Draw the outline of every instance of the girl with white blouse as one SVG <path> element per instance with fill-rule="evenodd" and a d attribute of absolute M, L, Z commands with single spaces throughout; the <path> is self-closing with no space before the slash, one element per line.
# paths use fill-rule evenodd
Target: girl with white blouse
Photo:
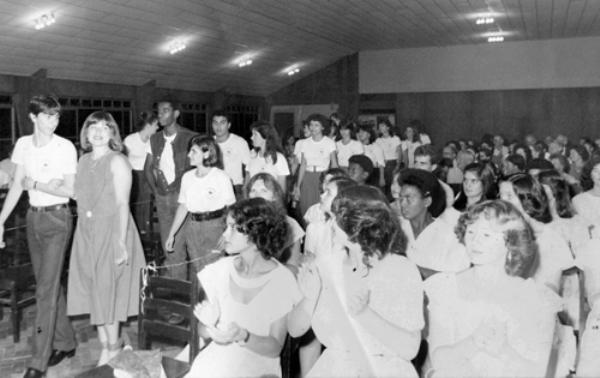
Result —
<path fill-rule="evenodd" d="M 246 181 L 258 173 L 264 172 L 272 175 L 278 182 L 284 191 L 286 190 L 286 180 L 290 173 L 286 158 L 283 154 L 279 136 L 275 128 L 268 123 L 263 121 L 257 121 L 251 125 L 252 134 L 251 139 L 254 148 L 251 152 L 250 160 L 246 166 Z"/>
<path fill-rule="evenodd" d="M 389 120 L 385 119 L 378 123 L 378 129 L 380 136 L 375 140 L 375 144 L 379 145 L 383 152 L 385 162 L 384 169 L 385 186 L 388 191 L 393 179 L 393 173 L 397 166 L 398 168 L 402 162 L 401 143 L 400 138 L 394 134 L 393 126 Z"/>
<path fill-rule="evenodd" d="M 385 179 L 384 175 L 385 161 L 383 150 L 379 145 L 373 142 L 375 138 L 375 130 L 368 124 L 359 124 L 359 130 L 357 134 L 358 139 L 363 145 L 365 151 L 364 154 L 371 159 L 375 168 L 374 172 L 368 181 L 379 186 L 381 188 L 385 188 Z"/>
<path fill-rule="evenodd" d="M 337 158 L 339 167 L 343 169 L 347 172 L 349 165 L 349 158 L 354 155 L 364 154 L 364 148 L 362 144 L 355 139 L 356 124 L 354 122 L 350 122 L 340 125 L 340 131 L 341 139 L 336 142 Z"/>

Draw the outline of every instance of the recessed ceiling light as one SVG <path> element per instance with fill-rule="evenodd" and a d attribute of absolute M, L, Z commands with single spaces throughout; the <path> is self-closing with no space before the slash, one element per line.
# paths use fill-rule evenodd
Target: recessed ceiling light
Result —
<path fill-rule="evenodd" d="M 246 59 L 248 60 L 244 60 L 238 63 L 238 67 L 243 67 L 251 65 L 254 62 L 250 59 Z"/>
<path fill-rule="evenodd" d="M 300 70 L 298 68 L 294 68 L 287 71 L 287 75 L 290 76 L 291 76 L 298 73 Z"/>
<path fill-rule="evenodd" d="M 495 21 L 493 17 L 482 17 L 476 19 L 476 24 L 479 25 L 485 25 L 494 23 Z"/>
<path fill-rule="evenodd" d="M 49 14 L 44 14 L 36 19 L 34 20 L 36 30 L 40 30 L 55 23 L 56 19 L 55 18 L 54 13 L 47 13 Z"/>
<path fill-rule="evenodd" d="M 491 36 L 487 39 L 489 43 L 502 42 L 504 41 L 504 37 L 502 36 Z"/>
<path fill-rule="evenodd" d="M 175 40 L 169 44 L 168 49 L 169 53 L 172 55 L 177 53 L 183 50 L 187 47 L 186 43 L 182 40 L 178 39 L 179 40 Z"/>

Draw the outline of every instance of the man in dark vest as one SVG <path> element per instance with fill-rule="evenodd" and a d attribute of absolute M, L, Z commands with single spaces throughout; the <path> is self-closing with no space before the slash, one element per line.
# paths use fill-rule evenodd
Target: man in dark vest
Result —
<path fill-rule="evenodd" d="M 158 103 L 158 112 L 159 122 L 163 129 L 151 137 L 144 168 L 146 178 L 154 194 L 157 214 L 160 228 L 161 245 L 164 247 L 177 209 L 181 178 L 184 173 L 191 168 L 187 157 L 189 141 L 196 134 L 190 130 L 183 127 L 177 123 L 180 112 L 178 104 L 170 100 L 163 100 Z M 175 235 L 174 250 L 166 255 L 166 264 L 184 260 L 186 255 L 184 238 L 180 235 Z M 187 279 L 187 265 L 167 269 L 166 275 L 170 277 L 185 280 Z"/>

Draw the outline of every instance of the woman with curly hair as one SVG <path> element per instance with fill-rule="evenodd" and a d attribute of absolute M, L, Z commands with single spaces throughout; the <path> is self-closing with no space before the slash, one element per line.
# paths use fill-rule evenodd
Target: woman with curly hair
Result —
<path fill-rule="evenodd" d="M 417 267 L 405 257 L 406 239 L 398 223 L 398 219 L 390 207 L 383 193 L 374 187 L 358 185 L 341 190 L 332 205 L 334 239 L 338 247 L 330 257 L 332 261 L 328 268 L 312 263 L 303 264 L 298 279 L 304 298 L 290 315 L 288 327 L 292 336 L 302 335 L 311 324 L 316 336 L 327 348 L 308 373 L 307 377 L 356 377 L 363 376 L 392 377 L 418 377 L 410 361 L 419 349 L 421 330 L 424 325 L 422 284 Z"/>
<path fill-rule="evenodd" d="M 430 362 L 434 377 L 541 377 L 545 374 L 551 349 L 555 323 L 555 315 L 560 305 L 559 296 L 530 278 L 536 266 L 538 253 L 534 232 L 516 207 L 506 201 L 497 200 L 482 202 L 471 207 L 462 215 L 456 228 L 457 236 L 466 247 L 472 266 L 469 270 L 458 273 L 441 273 L 433 276 L 424 283 L 429 303 L 429 332 L 428 337 Z"/>
<path fill-rule="evenodd" d="M 231 255 L 205 267 L 197 276 L 206 294 L 206 299 L 193 310 L 200 323 L 200 333 L 203 339 L 212 339 L 211 343 L 199 353 L 186 377 L 245 377 L 282 376 L 279 358 L 286 336 L 286 316 L 301 298 L 294 275 L 273 257 L 281 250 L 286 238 L 287 226 L 283 216 L 273 204 L 261 198 L 253 198 L 239 201 L 227 210 L 227 227 L 223 235 L 225 250 Z"/>
<path fill-rule="evenodd" d="M 265 121 L 257 121 L 251 125 L 253 150 L 248 163 L 245 168 L 247 173 L 246 177 L 246 181 L 258 173 L 264 172 L 270 174 L 275 177 L 285 193 L 287 176 L 289 176 L 290 172 L 281 144 L 280 138 L 275 128 Z"/>

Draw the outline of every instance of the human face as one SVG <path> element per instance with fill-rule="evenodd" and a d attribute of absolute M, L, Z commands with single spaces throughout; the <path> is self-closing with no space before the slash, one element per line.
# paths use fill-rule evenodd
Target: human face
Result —
<path fill-rule="evenodd" d="M 249 198 L 262 198 L 268 201 L 274 201 L 274 193 L 268 188 L 266 186 L 263 180 L 256 180 L 252 186 L 249 193 Z"/>
<path fill-rule="evenodd" d="M 507 251 L 504 235 L 496 221 L 487 219 L 482 214 L 478 219 L 467 227 L 464 238 L 467 253 L 471 261 L 475 265 L 490 265 L 503 266 L 505 262 Z"/>
<path fill-rule="evenodd" d="M 369 143 L 370 135 L 368 131 L 364 130 L 359 130 L 357 134 L 357 136 L 358 140 L 364 144 L 368 144 Z"/>
<path fill-rule="evenodd" d="M 323 212 L 327 213 L 331 213 L 331 206 L 334 199 L 338 193 L 337 183 L 328 183 L 324 186 L 324 190 L 320 197 L 320 208 Z"/>
<path fill-rule="evenodd" d="M 510 203 L 514 205 L 524 215 L 526 215 L 522 206 L 520 200 L 514 190 L 514 187 L 511 182 L 506 181 L 502 181 L 499 186 L 499 194 L 501 199 Z"/>
<path fill-rule="evenodd" d="M 503 138 L 498 135 L 493 137 L 493 143 L 496 148 L 498 148 L 502 146 L 504 141 Z"/>
<path fill-rule="evenodd" d="M 351 134 L 350 130 L 346 128 L 342 128 L 341 130 L 340 128 L 340 134 L 343 140 L 346 141 L 350 140 L 351 138 Z"/>
<path fill-rule="evenodd" d="M 190 161 L 190 165 L 193 166 L 198 167 L 203 165 L 204 157 L 205 154 L 208 154 L 208 152 L 204 153 L 200 147 L 196 145 L 193 145 L 190 149 L 189 154 L 188 152 L 188 157 Z"/>
<path fill-rule="evenodd" d="M 324 129 L 323 124 L 322 126 L 320 122 L 314 120 L 310 121 L 309 126 L 310 132 L 312 137 L 319 137 L 323 135 L 323 131 Z"/>
<path fill-rule="evenodd" d="M 158 114 L 159 122 L 161 126 L 166 127 L 171 125 L 175 123 L 179 114 L 179 110 L 174 110 L 171 104 L 167 102 L 162 102 L 158 104 Z"/>
<path fill-rule="evenodd" d="M 431 172 L 433 171 L 434 167 L 431 161 L 431 157 L 422 155 L 420 156 L 415 156 L 414 161 L 414 167 L 417 169 L 421 169 L 426 171 Z"/>
<path fill-rule="evenodd" d="M 548 145 L 548 153 L 551 154 L 560 153 L 562 150 L 562 148 L 560 144 L 554 141 Z"/>
<path fill-rule="evenodd" d="M 363 183 L 366 179 L 366 173 L 365 171 L 359 164 L 355 163 L 349 163 L 348 172 L 349 177 L 353 180 L 359 183 Z"/>
<path fill-rule="evenodd" d="M 431 205 L 431 197 L 423 197 L 420 192 L 415 186 L 409 185 L 401 185 L 400 194 L 399 198 L 400 202 L 401 213 L 403 217 L 409 220 L 413 220 L 427 212 L 427 208 Z"/>
<path fill-rule="evenodd" d="M 390 193 L 393 199 L 398 199 L 400 198 L 401 188 L 398 182 L 399 175 L 395 174 L 392 181 L 390 188 Z"/>
<path fill-rule="evenodd" d="M 517 154 L 521 156 L 525 159 L 527 159 L 527 157 L 526 152 L 522 149 L 524 148 L 518 148 L 515 150 L 515 154 Z"/>
<path fill-rule="evenodd" d="M 60 117 L 59 113 L 51 114 L 41 112 L 37 114 L 37 116 L 30 113 L 29 116 L 33 123 L 36 130 L 41 133 L 48 136 L 53 134 L 57 127 L 59 122 L 59 117 Z"/>
<path fill-rule="evenodd" d="M 309 126 L 310 125 L 305 124 L 303 127 L 303 132 L 304 138 L 308 138 L 311 137 L 311 130 Z"/>
<path fill-rule="evenodd" d="M 467 171 L 464 175 L 463 182 L 463 189 L 467 198 L 481 198 L 483 191 L 483 185 L 481 180 L 476 173 L 471 171 Z"/>
<path fill-rule="evenodd" d="M 226 219 L 226 228 L 222 236 L 224 244 L 224 248 L 228 254 L 238 254 L 250 247 L 250 243 L 247 236 L 238 230 L 235 221 L 229 214 Z"/>
<path fill-rule="evenodd" d="M 388 126 L 384 123 L 380 123 L 378 126 L 378 130 L 380 134 L 384 136 L 388 136 L 389 134 L 389 130 Z"/>
<path fill-rule="evenodd" d="M 407 127 L 405 131 L 405 135 L 406 137 L 409 141 L 413 141 L 414 135 L 414 131 L 411 127 Z"/>
<path fill-rule="evenodd" d="M 535 137 L 531 135 L 527 135 L 525 138 L 525 141 L 526 145 L 531 146 L 533 146 L 536 142 L 536 141 Z"/>
<path fill-rule="evenodd" d="M 100 121 L 89 125 L 87 129 L 87 138 L 92 148 L 108 146 L 109 143 L 113 134 L 110 128 L 105 121 Z"/>
<path fill-rule="evenodd" d="M 563 173 L 565 169 L 564 168 L 563 164 L 561 163 L 560 159 L 555 158 L 550 160 L 556 170 L 560 173 Z"/>
<path fill-rule="evenodd" d="M 456 158 L 456 154 L 455 154 L 453 149 L 452 148 L 448 146 L 449 147 L 444 147 L 442 151 L 443 158 L 454 160 Z"/>
<path fill-rule="evenodd" d="M 569 158 L 572 163 L 579 166 L 583 164 L 583 160 L 577 151 L 573 149 L 571 149 L 569 153 Z"/>
<path fill-rule="evenodd" d="M 504 176 L 508 176 L 514 173 L 518 172 L 518 170 L 516 166 L 511 162 L 507 160 L 504 160 L 502 163 L 502 174 L 503 172 Z"/>
<path fill-rule="evenodd" d="M 255 148 L 263 149 L 265 147 L 266 141 L 256 129 L 253 129 L 251 139 L 252 143 Z"/>
<path fill-rule="evenodd" d="M 214 116 L 212 119 L 212 127 L 213 131 L 217 137 L 222 138 L 227 137 L 229 133 L 229 129 L 231 125 L 227 118 L 223 116 Z"/>

